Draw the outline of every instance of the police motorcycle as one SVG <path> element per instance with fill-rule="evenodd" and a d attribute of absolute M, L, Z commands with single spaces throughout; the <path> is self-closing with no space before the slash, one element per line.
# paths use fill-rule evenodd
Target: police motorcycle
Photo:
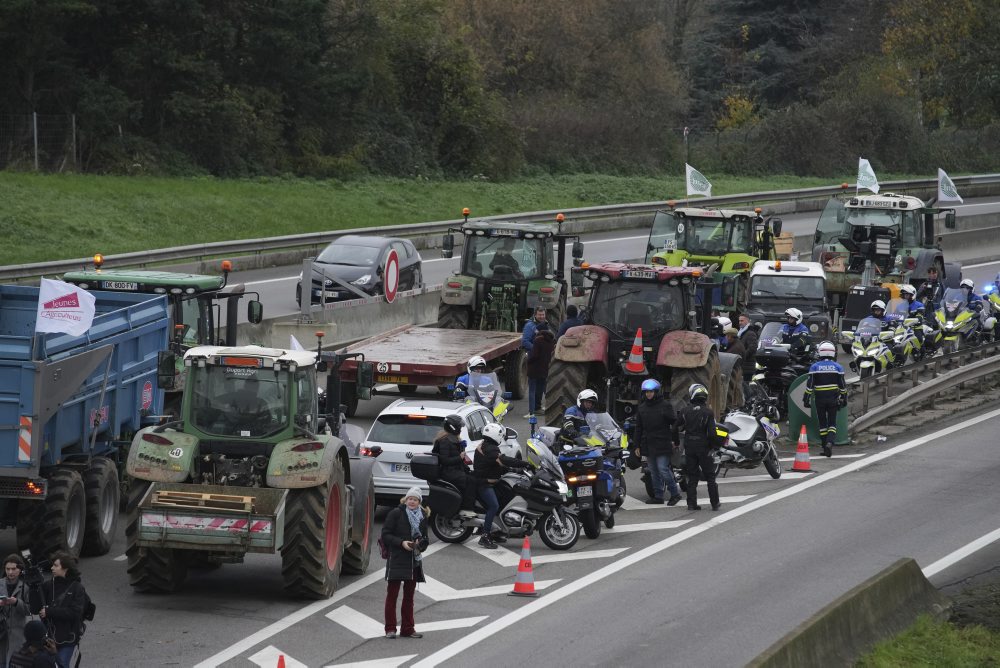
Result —
<path fill-rule="evenodd" d="M 894 356 L 893 365 L 898 367 L 904 365 L 908 359 L 918 359 L 921 354 L 921 342 L 916 333 L 915 329 L 922 326 L 919 318 L 910 316 L 909 304 L 906 300 L 899 298 L 894 298 L 889 300 L 885 310 L 886 320 L 884 328 L 891 332 L 892 340 L 890 346 Z"/>
<path fill-rule="evenodd" d="M 780 422 L 787 418 L 788 402 L 788 388 L 800 376 L 808 372 L 809 367 L 812 362 L 810 346 L 799 352 L 792 350 L 791 344 L 782 343 L 781 328 L 783 323 L 769 322 L 764 325 L 759 337 L 758 347 L 755 357 L 757 372 L 751 379 L 765 391 L 771 402 L 776 405 Z"/>
<path fill-rule="evenodd" d="M 994 325 L 985 332 L 992 335 L 992 341 L 1000 340 L 1000 273 L 994 281 L 995 282 L 984 286 L 982 299 L 984 304 L 983 314 L 988 323 L 991 318 Z"/>
<path fill-rule="evenodd" d="M 567 550 L 577 543 L 580 534 L 578 521 L 574 513 L 567 505 L 568 488 L 560 465 L 548 446 L 530 437 L 525 446 L 527 469 L 510 469 L 504 473 L 494 487 L 499 503 L 499 510 L 494 521 L 493 530 L 499 531 L 507 538 L 520 538 L 532 534 L 536 529 L 545 545 L 554 550 Z M 429 521 L 432 532 L 443 542 L 462 543 L 483 525 L 485 509 L 477 497 L 475 517 L 466 518 L 460 517 L 461 494 L 457 488 L 439 477 L 440 469 L 436 455 L 414 455 L 411 461 L 411 471 L 414 476 L 428 482 L 429 492 L 425 502 L 432 512 Z"/>
<path fill-rule="evenodd" d="M 774 443 L 780 435 L 780 428 L 765 416 L 757 416 L 737 410 L 728 413 L 717 427 L 718 434 L 725 436 L 725 441 L 713 454 L 717 475 L 721 472 L 724 477 L 729 469 L 754 469 L 762 464 L 773 479 L 780 478 L 782 470 Z"/>
<path fill-rule="evenodd" d="M 880 319 L 870 316 L 860 320 L 855 330 L 841 333 L 841 342 L 850 345 L 850 350 L 853 357 L 848 366 L 862 378 L 883 372 L 894 364 L 895 357 L 890 345 L 893 341 L 893 330 L 883 330 L 883 323 Z"/>
<path fill-rule="evenodd" d="M 968 307 L 966 292 L 960 288 L 947 288 L 941 300 L 939 309 L 935 312 L 935 319 L 940 334 L 939 341 L 940 348 L 946 353 L 958 351 L 962 346 L 975 346 L 981 344 L 983 337 L 983 324 L 978 313 Z"/>
<path fill-rule="evenodd" d="M 500 382 L 496 372 L 492 371 L 483 372 L 471 370 L 456 383 L 454 389 L 454 395 L 457 400 L 463 400 L 478 403 L 491 410 L 497 421 L 502 423 L 503 417 L 510 411 L 512 393 L 502 391 Z"/>
<path fill-rule="evenodd" d="M 743 387 L 744 403 L 742 410 L 745 413 L 760 417 L 766 417 L 772 422 L 778 422 L 780 418 L 780 413 L 776 404 L 764 389 L 760 385 L 757 381 L 751 380 L 749 383 L 745 382 Z"/>
<path fill-rule="evenodd" d="M 607 412 L 591 412 L 586 415 L 586 424 L 578 427 L 577 433 L 566 433 L 565 427 L 559 435 L 556 448 L 559 463 L 564 472 L 569 489 L 569 499 L 575 499 L 576 511 L 587 537 L 593 539 L 599 537 L 603 526 L 609 529 L 615 527 L 615 512 L 625 503 L 626 485 L 624 474 L 628 443 L 626 434 Z"/>

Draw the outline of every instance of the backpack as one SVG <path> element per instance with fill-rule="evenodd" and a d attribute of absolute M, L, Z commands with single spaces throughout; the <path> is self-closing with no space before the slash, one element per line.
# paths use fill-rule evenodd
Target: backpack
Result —
<path fill-rule="evenodd" d="M 378 537 L 377 544 L 379 549 L 380 555 L 382 559 L 388 561 L 389 557 L 389 550 L 387 546 L 381 537 Z"/>
<path fill-rule="evenodd" d="M 84 594 L 84 602 L 85 600 L 83 615 L 83 620 L 88 621 L 93 621 L 96 613 L 96 606 L 85 589 Z"/>

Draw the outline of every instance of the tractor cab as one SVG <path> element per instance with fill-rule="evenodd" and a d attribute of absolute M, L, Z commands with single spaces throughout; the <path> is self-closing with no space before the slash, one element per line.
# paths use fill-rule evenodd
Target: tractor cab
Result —
<path fill-rule="evenodd" d="M 720 273 L 747 271 L 756 259 L 774 259 L 774 236 L 780 234 L 781 220 L 763 219 L 760 208 L 750 211 L 683 207 L 685 208 L 656 211 L 648 240 L 646 257 L 648 262 L 670 266 L 718 264 Z"/>

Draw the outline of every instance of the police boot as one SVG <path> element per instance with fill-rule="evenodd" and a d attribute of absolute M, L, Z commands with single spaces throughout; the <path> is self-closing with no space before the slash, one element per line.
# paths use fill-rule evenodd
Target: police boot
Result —
<path fill-rule="evenodd" d="M 721 504 L 718 491 L 718 486 L 715 480 L 707 482 L 707 486 L 711 504 L 713 510 L 717 510 L 720 508 Z"/>
<path fill-rule="evenodd" d="M 687 506 L 689 510 L 700 510 L 701 508 L 697 503 L 697 490 L 698 478 L 695 476 L 688 476 L 687 487 Z"/>
<path fill-rule="evenodd" d="M 822 454 L 827 457 L 832 457 L 832 452 L 831 445 L 832 439 L 829 435 L 823 436 L 822 447 Z"/>

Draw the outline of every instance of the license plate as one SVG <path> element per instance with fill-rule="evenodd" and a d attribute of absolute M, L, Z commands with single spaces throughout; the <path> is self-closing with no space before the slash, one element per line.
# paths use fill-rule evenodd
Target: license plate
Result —
<path fill-rule="evenodd" d="M 626 270 L 622 272 L 623 277 L 629 278 L 646 279 L 656 279 L 656 274 L 652 271 L 630 270 Z"/>
<path fill-rule="evenodd" d="M 410 464 L 392 464 L 391 472 L 410 472 Z"/>
<path fill-rule="evenodd" d="M 320 290 L 314 290 L 314 296 L 319 297 L 325 294 L 325 298 L 332 298 L 334 299 L 339 298 L 340 295 L 338 291 L 332 291 L 328 290 L 324 292 Z"/>
<path fill-rule="evenodd" d="M 405 376 L 383 375 L 376 375 L 376 382 L 383 383 L 408 384 L 410 380 Z"/>
<path fill-rule="evenodd" d="M 577 497 L 589 497 L 593 496 L 593 488 L 590 486 L 582 486 L 577 488 Z"/>
<path fill-rule="evenodd" d="M 138 290 L 138 283 L 134 282 L 114 281 L 104 281 L 100 283 L 102 288 L 111 290 L 134 291 Z"/>

